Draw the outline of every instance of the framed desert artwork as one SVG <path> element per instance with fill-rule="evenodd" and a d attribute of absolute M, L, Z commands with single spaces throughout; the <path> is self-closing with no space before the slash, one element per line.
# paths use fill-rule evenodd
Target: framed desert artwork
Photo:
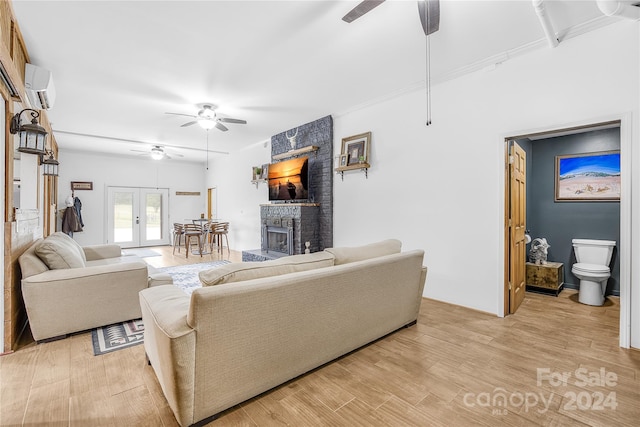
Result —
<path fill-rule="evenodd" d="M 620 150 L 580 154 L 562 155 L 556 156 L 555 179 L 555 201 L 619 201 L 621 192 L 620 161 Z"/>

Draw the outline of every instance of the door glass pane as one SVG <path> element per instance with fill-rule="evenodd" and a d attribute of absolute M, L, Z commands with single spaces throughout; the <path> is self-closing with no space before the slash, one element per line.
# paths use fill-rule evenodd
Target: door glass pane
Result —
<path fill-rule="evenodd" d="M 146 207 L 145 216 L 146 214 L 146 240 L 160 240 L 162 237 L 161 215 L 162 199 L 162 194 L 157 193 L 153 194 L 147 194 L 145 199 Z"/>
<path fill-rule="evenodd" d="M 133 240 L 133 193 L 129 192 L 114 192 L 114 242 L 129 242 Z"/>

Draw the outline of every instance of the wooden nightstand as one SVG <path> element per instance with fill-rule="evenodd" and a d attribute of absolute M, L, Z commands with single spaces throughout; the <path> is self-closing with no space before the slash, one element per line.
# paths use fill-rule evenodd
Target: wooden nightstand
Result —
<path fill-rule="evenodd" d="M 528 261 L 526 264 L 526 290 L 529 291 L 545 293 L 553 293 L 556 297 L 564 285 L 564 274 L 563 263 L 549 262 L 545 265 L 537 265 Z"/>

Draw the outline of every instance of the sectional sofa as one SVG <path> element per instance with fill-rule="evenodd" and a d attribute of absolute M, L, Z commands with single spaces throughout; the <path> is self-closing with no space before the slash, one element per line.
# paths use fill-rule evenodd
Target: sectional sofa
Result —
<path fill-rule="evenodd" d="M 307 372 L 403 327 L 413 325 L 417 320 L 426 274 L 421 250 L 400 252 L 401 243 L 395 239 L 355 248 L 335 248 L 312 254 L 291 256 L 274 261 L 231 264 L 201 273 L 202 288 L 196 289 L 190 297 L 176 286 L 156 286 L 140 291 L 140 302 L 145 329 L 144 344 L 146 353 L 174 415 L 181 426 L 206 424 L 222 411 Z"/>

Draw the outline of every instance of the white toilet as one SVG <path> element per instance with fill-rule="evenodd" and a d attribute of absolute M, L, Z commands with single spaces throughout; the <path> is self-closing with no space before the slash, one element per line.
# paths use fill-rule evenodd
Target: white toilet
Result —
<path fill-rule="evenodd" d="M 580 280 L 579 297 L 579 302 L 585 304 L 596 306 L 600 306 L 604 304 L 604 296 L 610 272 L 609 265 L 616 242 L 604 240 L 574 239 L 572 241 L 577 263 L 572 266 L 572 273 Z"/>

